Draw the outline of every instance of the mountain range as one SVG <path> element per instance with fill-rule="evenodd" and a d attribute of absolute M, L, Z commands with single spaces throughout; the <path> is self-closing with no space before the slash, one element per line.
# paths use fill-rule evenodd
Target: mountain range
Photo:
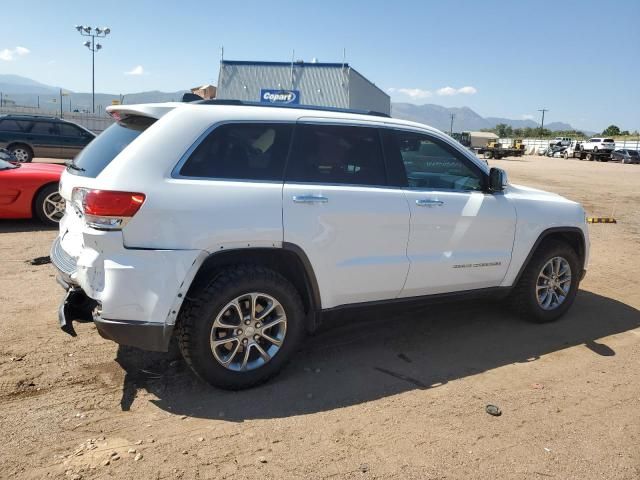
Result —
<path fill-rule="evenodd" d="M 494 127 L 498 124 L 503 123 L 515 128 L 538 127 L 537 122 L 528 119 L 522 120 L 494 117 L 483 117 L 469 107 L 451 108 L 433 104 L 418 105 L 407 103 L 392 103 L 392 117 L 420 122 L 445 131 L 449 131 L 451 119 L 450 115 L 454 114 L 454 131 L 477 130 Z M 5 103 L 33 107 L 38 105 L 43 109 L 55 111 L 60 109 L 60 87 L 47 85 L 22 76 L 7 74 L 0 74 L 0 89 Z M 124 103 L 149 103 L 171 101 L 179 101 L 187 90 L 171 92 L 152 91 L 133 93 L 124 95 Z M 64 96 L 62 100 L 64 110 L 91 110 L 91 93 L 78 93 L 63 88 Z M 96 109 L 100 110 L 121 98 L 120 94 L 96 93 L 95 97 Z M 573 126 L 563 122 L 552 122 L 544 125 L 551 130 L 572 130 Z"/>
<path fill-rule="evenodd" d="M 74 92 L 68 89 L 44 84 L 28 78 L 16 75 L 0 74 L 0 92 L 2 92 L 4 104 L 32 107 L 40 106 L 42 109 L 56 111 L 60 109 L 60 90 L 64 95 L 62 101 L 64 111 L 74 110 L 87 111 L 91 110 L 92 100 L 91 93 Z M 187 90 L 172 92 L 152 91 L 124 94 L 124 102 L 129 104 L 140 103 L 151 103 L 171 101 L 179 101 Z M 121 95 L 117 93 L 95 93 L 96 110 L 100 110 L 107 106 L 111 105 L 113 100 L 121 100 Z"/>
<path fill-rule="evenodd" d="M 454 114 L 453 131 L 476 131 L 482 129 L 493 128 L 498 124 L 506 124 L 514 128 L 534 128 L 540 125 L 531 119 L 520 120 L 496 117 L 483 117 L 468 107 L 450 108 L 432 104 L 417 105 L 408 103 L 392 103 L 392 117 L 423 123 L 444 131 L 449 131 L 451 124 L 451 114 Z M 545 123 L 545 127 L 552 131 L 561 130 L 574 130 L 570 124 L 562 122 Z"/>

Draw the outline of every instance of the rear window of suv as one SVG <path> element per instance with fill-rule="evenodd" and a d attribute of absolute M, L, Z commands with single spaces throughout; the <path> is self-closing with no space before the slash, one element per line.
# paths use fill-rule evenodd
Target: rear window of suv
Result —
<path fill-rule="evenodd" d="M 603 142 L 606 143 L 613 143 L 614 141 L 613 139 L 607 138 L 608 139 L 604 139 Z"/>
<path fill-rule="evenodd" d="M 136 138 L 151 125 L 157 120 L 155 119 L 139 116 L 129 116 L 117 122 L 109 127 L 86 146 L 76 157 L 68 170 L 71 173 L 82 176 L 95 178 L 107 167 L 112 160 Z"/>

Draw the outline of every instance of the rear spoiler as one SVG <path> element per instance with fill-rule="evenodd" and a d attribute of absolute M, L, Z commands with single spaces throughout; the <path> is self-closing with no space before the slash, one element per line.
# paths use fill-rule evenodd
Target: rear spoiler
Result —
<path fill-rule="evenodd" d="M 168 102 L 164 103 L 143 104 L 131 105 L 113 105 L 106 108 L 107 113 L 112 117 L 117 120 L 131 115 L 148 117 L 156 119 L 160 118 L 181 104 L 176 102 Z"/>

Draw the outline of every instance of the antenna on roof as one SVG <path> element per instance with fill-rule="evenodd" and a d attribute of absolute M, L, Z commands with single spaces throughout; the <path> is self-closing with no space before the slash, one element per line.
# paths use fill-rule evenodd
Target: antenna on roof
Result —
<path fill-rule="evenodd" d="M 220 50 L 220 60 L 221 62 L 224 61 L 224 45 L 221 45 Z"/>
<path fill-rule="evenodd" d="M 290 88 L 293 89 L 294 87 L 294 80 L 293 76 L 295 57 L 295 49 L 293 49 L 292 52 L 291 64 L 290 75 Z"/>
<path fill-rule="evenodd" d="M 343 47 L 343 59 L 342 66 L 343 70 L 345 68 L 346 60 L 346 49 L 347 48 Z"/>

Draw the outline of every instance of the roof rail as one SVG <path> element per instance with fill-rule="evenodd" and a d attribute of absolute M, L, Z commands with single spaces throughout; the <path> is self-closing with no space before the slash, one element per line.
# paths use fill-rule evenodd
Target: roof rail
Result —
<path fill-rule="evenodd" d="M 276 104 L 267 103 L 251 102 L 234 99 L 212 99 L 208 100 L 204 100 L 189 102 L 190 103 L 206 105 L 218 105 L 241 106 L 246 106 L 272 108 L 283 108 L 298 109 L 322 111 L 342 113 L 347 113 L 365 115 L 376 116 L 390 118 L 390 115 L 382 112 L 340 108 L 312 105 L 298 105 Z"/>

